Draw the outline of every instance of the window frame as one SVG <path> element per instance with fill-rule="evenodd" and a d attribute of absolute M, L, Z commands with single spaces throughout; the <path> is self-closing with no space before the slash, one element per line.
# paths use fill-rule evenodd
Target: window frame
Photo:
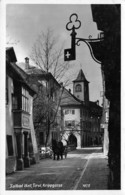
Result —
<path fill-rule="evenodd" d="M 22 86 L 21 89 L 21 94 L 22 98 L 21 96 L 22 100 L 22 110 L 26 112 L 29 112 L 29 94 L 26 88 Z"/>
<path fill-rule="evenodd" d="M 70 114 L 75 115 L 75 109 L 65 109 L 64 114 L 65 112 L 65 116 L 66 115 Z"/>
<path fill-rule="evenodd" d="M 76 110 L 72 109 L 72 115 L 75 115 L 75 111 Z"/>
<path fill-rule="evenodd" d="M 18 97 L 14 94 L 12 94 L 12 109 L 14 110 L 18 110 Z"/>
<path fill-rule="evenodd" d="M 82 88 L 81 84 L 76 84 L 75 88 L 75 92 L 82 92 Z"/>

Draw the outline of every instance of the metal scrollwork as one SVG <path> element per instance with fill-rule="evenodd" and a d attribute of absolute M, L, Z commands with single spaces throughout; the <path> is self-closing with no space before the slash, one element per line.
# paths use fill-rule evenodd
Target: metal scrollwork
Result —
<path fill-rule="evenodd" d="M 81 26 L 81 22 L 82 21 L 78 20 L 78 15 L 75 13 L 74 13 L 70 16 L 69 21 L 66 26 L 66 29 L 70 31 L 71 30 L 74 28 L 75 29 L 79 29 Z"/>
<path fill-rule="evenodd" d="M 79 29 L 81 26 L 81 22 L 82 21 L 78 20 L 78 15 L 75 13 L 73 13 L 69 18 L 69 22 L 67 23 L 66 28 L 69 32 L 70 31 L 72 30 L 71 37 L 71 49 L 70 49 L 73 55 L 74 55 L 73 58 L 70 59 L 74 60 L 75 58 L 75 45 L 80 46 L 80 42 L 82 42 L 86 43 L 89 48 L 91 55 L 94 61 L 95 61 L 100 64 L 102 64 L 100 63 L 102 62 L 97 59 L 96 58 L 94 55 L 93 46 L 94 42 L 96 45 L 99 41 L 101 43 L 104 39 L 104 35 L 100 38 L 93 38 L 92 35 L 89 35 L 88 38 L 89 39 L 76 37 L 77 33 L 76 34 L 75 29 Z"/>
<path fill-rule="evenodd" d="M 77 40 L 76 43 L 77 46 L 80 46 L 80 41 L 82 40 Z"/>

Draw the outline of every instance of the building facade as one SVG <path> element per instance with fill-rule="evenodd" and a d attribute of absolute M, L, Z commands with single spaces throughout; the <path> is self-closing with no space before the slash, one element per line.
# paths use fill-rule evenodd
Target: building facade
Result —
<path fill-rule="evenodd" d="M 62 131 L 61 133 L 63 142 L 68 142 L 69 145 L 75 145 L 75 147 L 79 148 L 89 146 L 102 145 L 102 135 L 103 133 L 100 127 L 101 116 L 102 114 L 102 109 L 99 105 L 99 101 L 93 102 L 89 101 L 89 83 L 86 79 L 84 74 L 82 70 L 80 70 L 76 80 L 73 81 L 73 94 L 65 89 L 63 95 L 62 102 L 61 100 L 62 118 Z"/>
<path fill-rule="evenodd" d="M 110 102 L 109 114 L 108 133 L 108 137 L 107 142 L 109 150 L 108 151 L 108 156 L 110 171 L 111 171 L 110 184 L 109 188 L 112 189 L 121 189 L 121 4 L 115 4 L 105 5 L 107 4 L 102 5 L 92 4 L 91 7 L 92 11 L 93 21 L 97 23 L 97 29 L 103 31 L 104 37 L 103 45 L 97 49 L 96 53 L 101 59 L 101 68 L 104 74 L 105 87 L 105 91 L 104 91 L 106 99 Z"/>
<path fill-rule="evenodd" d="M 25 57 L 25 63 L 22 63 L 18 65 L 25 71 L 28 76 L 28 82 L 37 93 L 34 98 L 33 103 L 33 116 L 35 129 L 37 140 L 38 146 L 39 148 L 43 146 L 51 145 L 51 140 L 54 139 L 59 140 L 61 114 L 60 107 L 60 100 L 62 92 L 61 91 L 61 86 L 56 80 L 51 73 L 43 71 L 40 67 L 31 66 L 29 62 L 29 58 Z"/>
<path fill-rule="evenodd" d="M 10 173 L 16 170 L 21 170 L 25 168 L 23 167 L 29 167 L 31 163 L 36 163 L 39 159 L 38 151 L 37 146 L 36 140 L 33 123 L 32 107 L 33 103 L 33 96 L 35 95 L 35 91 L 31 89 L 27 82 L 25 80 L 25 73 L 21 69 L 20 70 L 16 64 L 17 59 L 13 48 L 7 48 L 6 51 L 6 173 Z"/>

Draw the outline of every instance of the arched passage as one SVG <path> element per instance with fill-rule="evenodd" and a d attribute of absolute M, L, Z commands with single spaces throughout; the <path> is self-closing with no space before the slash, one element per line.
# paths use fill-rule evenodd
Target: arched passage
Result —
<path fill-rule="evenodd" d="M 77 146 L 77 139 L 75 135 L 71 134 L 70 134 L 68 139 L 68 143 L 75 146 L 76 148 Z"/>

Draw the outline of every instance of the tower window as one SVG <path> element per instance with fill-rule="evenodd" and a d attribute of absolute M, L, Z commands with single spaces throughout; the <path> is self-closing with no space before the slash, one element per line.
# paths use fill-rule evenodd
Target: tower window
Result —
<path fill-rule="evenodd" d="M 77 92 L 81 92 L 82 90 L 82 88 L 80 84 L 77 84 L 75 88 L 76 93 Z"/>

